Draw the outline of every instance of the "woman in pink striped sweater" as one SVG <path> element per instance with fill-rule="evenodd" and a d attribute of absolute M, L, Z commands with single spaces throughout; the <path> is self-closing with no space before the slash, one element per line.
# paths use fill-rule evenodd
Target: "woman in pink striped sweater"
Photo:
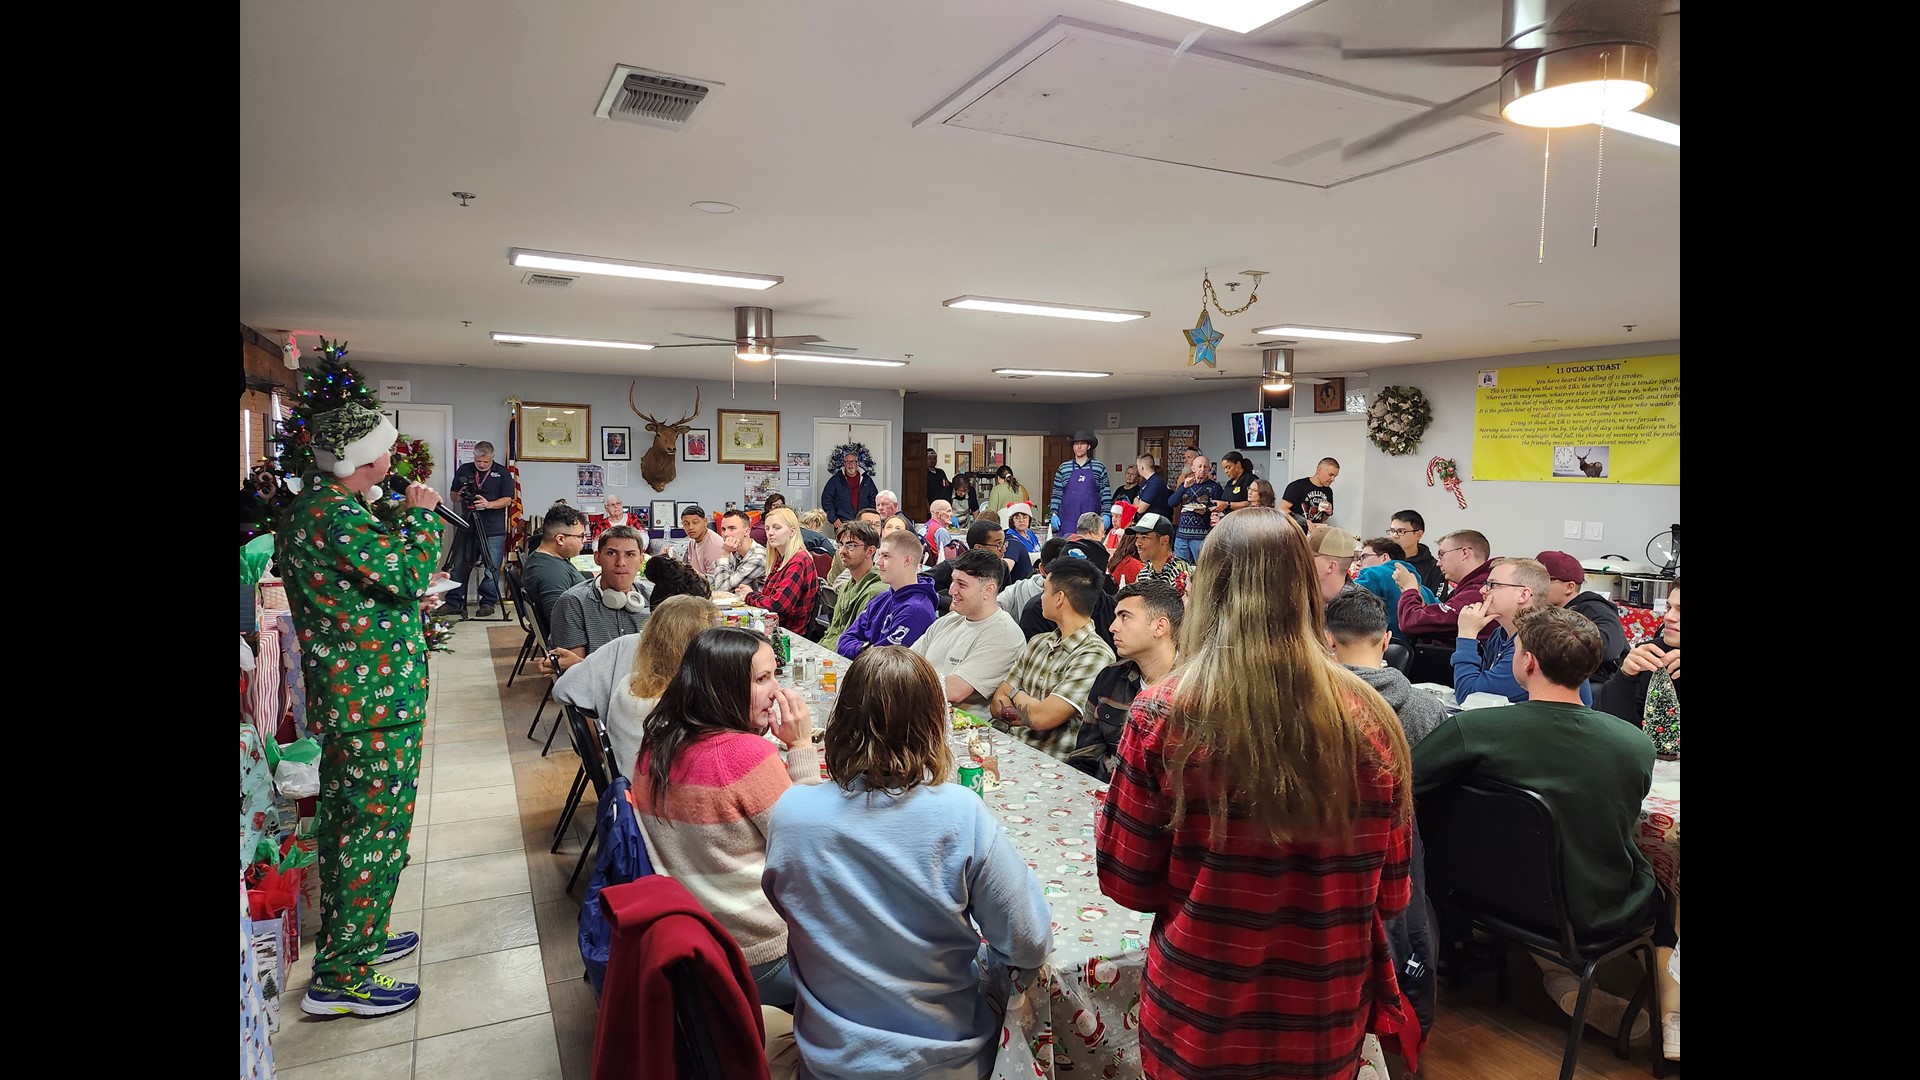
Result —
<path fill-rule="evenodd" d="M 635 810 L 653 846 L 656 869 L 680 881 L 733 937 L 753 970 L 762 1003 L 790 1011 L 796 994 L 787 963 L 786 926 L 762 892 L 768 818 L 778 798 L 793 785 L 820 782 L 818 756 L 811 740 L 812 718 L 802 695 L 778 686 L 774 651 L 766 635 L 736 627 L 704 630 L 688 647 L 677 672 L 648 717 L 631 793 Z M 770 732 L 791 749 L 784 765 L 764 733 Z"/>

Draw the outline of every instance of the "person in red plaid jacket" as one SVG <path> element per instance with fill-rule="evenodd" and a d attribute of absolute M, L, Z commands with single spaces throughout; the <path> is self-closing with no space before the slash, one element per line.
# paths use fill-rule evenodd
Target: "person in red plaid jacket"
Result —
<path fill-rule="evenodd" d="M 1140 1000 L 1141 1058 L 1147 1078 L 1353 1078 L 1369 1031 L 1416 1064 L 1420 1026 L 1397 986 L 1384 923 L 1410 904 L 1411 776 L 1408 746 L 1390 707 L 1375 692 L 1328 657 L 1322 644 L 1324 617 L 1304 537 L 1276 509 L 1248 508 L 1226 516 L 1211 534 L 1192 578 L 1176 671 L 1137 696 L 1118 751 L 1113 781 L 1096 827 L 1098 876 L 1103 893 L 1128 908 L 1155 913 Z"/>
<path fill-rule="evenodd" d="M 820 582 L 812 554 L 806 550 L 796 513 L 782 505 L 764 516 L 768 538 L 767 553 L 768 569 L 765 584 L 757 591 L 747 590 L 745 586 L 735 589 L 752 605 L 773 611 L 780 625 L 791 633 L 804 635 L 811 625 Z"/>

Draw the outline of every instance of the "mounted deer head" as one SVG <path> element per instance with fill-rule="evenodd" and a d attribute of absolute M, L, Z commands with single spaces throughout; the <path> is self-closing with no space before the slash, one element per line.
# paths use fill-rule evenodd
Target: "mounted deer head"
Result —
<path fill-rule="evenodd" d="M 676 451 L 678 440 L 690 429 L 690 423 L 699 413 L 699 390 L 696 386 L 696 401 L 693 411 L 679 421 L 665 423 L 639 410 L 633 395 L 637 381 L 630 386 L 629 401 L 633 412 L 646 422 L 645 429 L 653 434 L 653 444 L 643 457 L 641 463 L 641 476 L 656 491 L 663 491 L 675 478 L 677 472 Z"/>

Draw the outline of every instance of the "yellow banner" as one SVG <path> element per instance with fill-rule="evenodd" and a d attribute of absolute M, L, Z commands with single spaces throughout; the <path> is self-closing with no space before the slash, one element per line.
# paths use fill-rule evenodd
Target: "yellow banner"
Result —
<path fill-rule="evenodd" d="M 1483 370 L 1477 374 L 1475 441 L 1470 477 L 1479 480 L 1676 485 L 1680 484 L 1680 359 L 1678 355 L 1613 360 L 1585 361 Z"/>

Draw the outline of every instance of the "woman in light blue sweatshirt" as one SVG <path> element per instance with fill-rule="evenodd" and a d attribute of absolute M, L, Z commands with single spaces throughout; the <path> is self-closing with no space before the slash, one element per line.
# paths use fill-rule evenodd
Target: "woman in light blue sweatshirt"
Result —
<path fill-rule="evenodd" d="M 791 789 L 777 801 L 769 822 L 764 891 L 788 926 L 789 963 L 798 991 L 793 1023 L 802 1077 L 978 1080 L 992 1070 L 999 1022 L 987 1001 L 977 963 L 983 952 L 1003 966 L 1036 969 L 1053 949 L 1049 909 L 1040 886 L 979 796 L 949 779 L 948 710 L 940 680 L 927 660 L 901 646 L 878 646 L 863 651 L 847 673 L 825 737 L 825 762 L 835 783 Z"/>

